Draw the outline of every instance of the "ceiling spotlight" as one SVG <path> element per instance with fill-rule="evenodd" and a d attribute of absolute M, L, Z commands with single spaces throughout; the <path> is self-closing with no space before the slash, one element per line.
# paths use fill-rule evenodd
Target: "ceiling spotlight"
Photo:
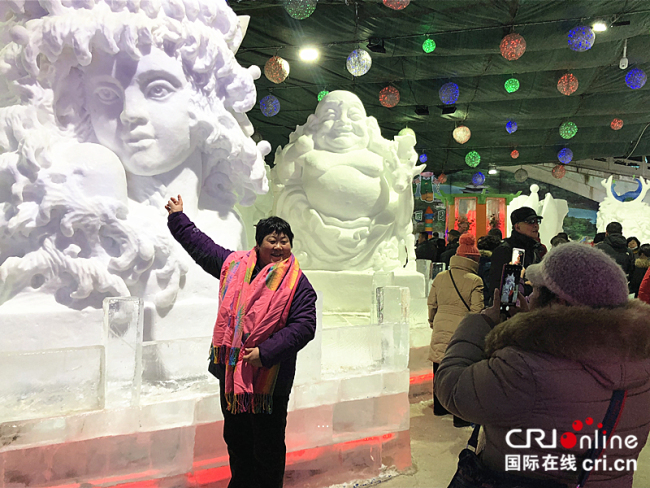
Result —
<path fill-rule="evenodd" d="M 442 107 L 442 115 L 451 115 L 455 113 L 456 111 L 456 106 L 454 105 L 450 105 L 452 106 L 446 106 Z"/>
<path fill-rule="evenodd" d="M 493 174 L 497 174 L 497 169 L 496 165 L 489 165 L 489 167 L 488 174 L 493 175 Z"/>
<path fill-rule="evenodd" d="M 607 25 L 605 22 L 601 21 L 596 21 L 592 26 L 593 31 L 598 32 L 603 32 L 607 30 Z"/>
<path fill-rule="evenodd" d="M 429 114 L 429 110 L 428 106 L 424 105 L 416 105 L 415 107 L 415 111 L 416 115 L 428 116 Z"/>
<path fill-rule="evenodd" d="M 319 52 L 317 49 L 313 48 L 304 48 L 299 51 L 299 53 L 300 59 L 307 62 L 311 62 L 317 60 L 319 56 Z"/>
<path fill-rule="evenodd" d="M 368 41 L 367 49 L 372 52 L 379 53 L 386 53 L 386 50 L 384 46 L 384 40 L 379 38 L 370 38 Z"/>

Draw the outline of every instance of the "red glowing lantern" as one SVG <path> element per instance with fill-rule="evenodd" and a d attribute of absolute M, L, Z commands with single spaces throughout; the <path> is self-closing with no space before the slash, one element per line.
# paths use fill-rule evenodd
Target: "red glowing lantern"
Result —
<path fill-rule="evenodd" d="M 623 120 L 618 118 L 614 118 L 611 123 L 610 125 L 612 129 L 616 131 L 621 129 L 622 128 L 624 124 Z"/>
<path fill-rule="evenodd" d="M 267 78 L 274 83 L 278 84 L 283 82 L 288 76 L 290 71 L 289 63 L 281 57 L 277 56 L 272 56 L 266 63 L 264 67 L 264 73 Z"/>
<path fill-rule="evenodd" d="M 517 159 L 519 156 L 519 151 L 515 149 L 511 153 L 511 158 L 513 159 Z"/>
<path fill-rule="evenodd" d="M 556 178 L 556 179 L 560 179 L 564 177 L 566 173 L 566 168 L 564 165 L 558 164 L 553 168 L 552 172 L 552 176 Z"/>
<path fill-rule="evenodd" d="M 578 80 L 574 75 L 570 73 L 566 73 L 558 80 L 557 87 L 558 91 L 564 95 L 569 96 L 577 90 L 579 85 Z"/>
<path fill-rule="evenodd" d="M 394 10 L 401 10 L 405 8 L 410 4 L 410 0 L 383 0 L 383 4 L 388 7 Z"/>
<path fill-rule="evenodd" d="M 526 43 L 524 37 L 516 33 L 511 33 L 503 38 L 500 44 L 501 55 L 506 59 L 510 61 L 518 59 L 523 55 L 526 49 Z"/>
<path fill-rule="evenodd" d="M 382 89 L 379 94 L 379 100 L 381 104 L 385 107 L 390 108 L 395 107 L 399 103 L 400 99 L 400 94 L 398 89 L 392 86 L 389 86 Z"/>

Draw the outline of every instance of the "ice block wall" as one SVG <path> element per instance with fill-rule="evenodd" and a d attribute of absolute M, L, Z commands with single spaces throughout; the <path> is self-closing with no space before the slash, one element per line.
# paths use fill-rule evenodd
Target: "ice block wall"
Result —
<path fill-rule="evenodd" d="M 0 359 L 4 371 L 11 371 L 0 384 L 0 488 L 23 486 L 115 486 L 146 480 L 153 486 L 224 486 L 229 475 L 227 452 L 221 436 L 222 422 L 217 381 L 207 373 L 207 352 L 211 337 L 143 342 L 142 323 L 142 303 L 137 299 L 106 299 L 103 344 L 96 347 L 84 347 L 35 352 L 5 352 Z M 297 373 L 290 401 L 287 431 L 287 465 L 286 486 L 317 487 L 377 475 L 382 465 L 394 465 L 400 470 L 410 465 L 408 386 L 408 289 L 388 286 L 375 291 L 378 321 L 362 326 L 329 326 L 323 323 L 322 294 L 318 302 L 318 324 L 316 336 L 298 356 Z"/>

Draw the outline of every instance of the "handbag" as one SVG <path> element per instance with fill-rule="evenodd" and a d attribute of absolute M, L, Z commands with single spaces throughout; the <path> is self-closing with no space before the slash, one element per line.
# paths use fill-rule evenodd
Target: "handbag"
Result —
<path fill-rule="evenodd" d="M 485 466 L 476 453 L 480 425 L 476 425 L 469 440 L 466 448 L 460 452 L 457 470 L 447 488 L 569 488 L 566 484 L 547 479 L 528 478 L 505 472 L 495 471 Z M 612 395 L 609 406 L 602 424 L 602 429 L 610 436 L 619 420 L 627 392 L 626 390 L 615 390 Z M 578 483 L 576 488 L 581 488 L 586 483 L 591 472 L 583 469 L 583 462 L 579 462 L 581 468 L 578 474 Z M 602 453 L 604 447 L 589 449 L 585 455 L 585 459 L 597 460 Z"/>
<path fill-rule="evenodd" d="M 453 275 L 450 268 L 449 273 L 450 277 L 453 285 L 458 295 L 463 303 L 469 312 L 471 310 L 469 305 L 466 302 L 460 293 L 456 284 L 453 278 Z"/>

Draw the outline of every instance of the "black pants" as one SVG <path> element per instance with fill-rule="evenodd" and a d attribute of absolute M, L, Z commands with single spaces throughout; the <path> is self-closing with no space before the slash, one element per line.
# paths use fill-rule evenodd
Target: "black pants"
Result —
<path fill-rule="evenodd" d="M 435 394 L 435 388 L 434 390 L 434 396 L 433 394 L 434 402 L 433 408 L 435 416 L 442 416 L 446 415 L 450 413 L 439 401 Z M 465 424 L 469 425 L 466 421 L 454 415 L 453 420 L 455 426 L 465 426 Z M 440 364 L 438 363 L 433 363 L 434 382 L 435 380 L 435 375 Z"/>
<path fill-rule="evenodd" d="M 228 412 L 224 392 L 224 382 L 220 380 L 221 405 L 224 421 L 223 437 L 227 445 L 230 461 L 231 478 L 228 488 L 282 488 L 286 456 L 285 434 L 289 396 L 273 396 L 273 410 L 271 414 L 254 414 L 248 413 L 232 414 Z"/>

